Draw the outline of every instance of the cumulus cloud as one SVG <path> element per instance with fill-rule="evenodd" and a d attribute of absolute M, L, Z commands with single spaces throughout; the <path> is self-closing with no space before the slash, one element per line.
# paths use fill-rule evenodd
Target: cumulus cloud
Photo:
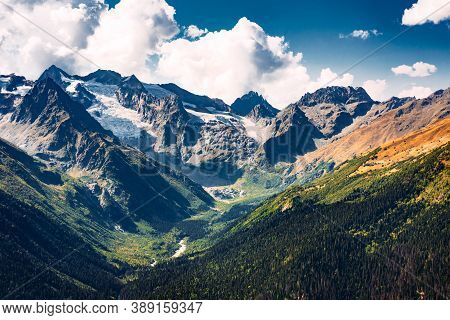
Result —
<path fill-rule="evenodd" d="M 379 36 L 383 34 L 376 29 L 371 29 L 373 30 L 355 30 L 348 34 L 339 34 L 339 38 L 343 39 L 346 38 L 357 38 L 365 40 L 369 38 L 371 35 L 375 36 Z"/>
<path fill-rule="evenodd" d="M 15 8 L 37 24 L 81 54 L 79 55 L 20 17 L 4 10 L 0 14 L 0 45 L 1 73 L 15 72 L 34 79 L 51 64 L 56 64 L 72 73 L 84 74 L 100 67 L 117 71 L 124 75 L 136 74 L 141 80 L 154 83 L 173 82 L 193 92 L 221 98 L 230 103 L 243 94 L 251 90 L 260 92 L 275 106 L 282 108 L 299 99 L 303 94 L 327 85 L 351 85 L 354 77 L 349 74 L 339 76 L 328 68 L 324 68 L 317 79 L 312 79 L 302 61 L 302 54 L 291 50 L 284 38 L 267 34 L 259 25 L 242 17 L 232 29 L 211 32 L 194 26 L 188 27 L 184 37 L 178 37 L 180 30 L 174 17 L 175 9 L 162 0 L 122 0 L 110 11 L 102 0 L 90 0 L 86 5 L 80 0 L 15 0 Z M 94 63 L 84 60 L 83 56 Z"/>
<path fill-rule="evenodd" d="M 180 31 L 174 18 L 175 9 L 167 4 L 164 0 L 122 0 L 113 9 L 103 11 L 99 19 L 99 25 L 87 40 L 87 47 L 81 51 L 82 54 L 106 69 L 112 69 L 126 75 L 133 74 L 148 80 L 150 71 L 148 67 L 149 56 L 156 53 L 163 42 L 171 39 Z M 85 72 L 92 71 L 95 67 L 81 59 L 79 69 Z"/>
<path fill-rule="evenodd" d="M 397 95 L 400 97 L 415 97 L 419 99 L 425 98 L 432 94 L 433 92 L 430 88 L 421 86 L 412 86 L 411 88 L 403 90 Z"/>
<path fill-rule="evenodd" d="M 288 45 L 283 37 L 270 36 L 257 24 L 245 18 L 241 18 L 231 30 L 223 30 L 207 33 L 200 38 L 192 41 L 182 38 L 167 42 L 160 47 L 159 60 L 153 72 L 154 81 L 174 82 L 194 92 L 221 98 L 230 103 L 243 94 L 251 90 L 257 91 L 264 95 L 269 102 L 281 108 L 297 100 L 306 92 L 318 87 L 318 82 L 325 83 L 323 79 L 316 81 L 311 80 L 306 68 L 301 64 L 302 54 L 297 52 L 290 51 Z M 349 83 L 349 74 L 335 81 Z M 328 69 L 324 73 L 322 79 L 332 71 Z M 328 80 L 333 80 L 329 75 Z"/>
<path fill-rule="evenodd" d="M 198 27 L 194 25 L 189 25 L 185 31 L 185 36 L 189 38 L 194 39 L 200 37 L 208 32 L 208 29 L 201 29 Z"/>
<path fill-rule="evenodd" d="M 420 61 L 415 63 L 411 66 L 406 65 L 402 65 L 395 67 L 391 68 L 392 72 L 393 72 L 397 75 L 407 75 L 410 77 L 424 77 L 429 76 L 433 73 L 437 71 L 437 67 L 434 65 L 426 63 Z"/>
<path fill-rule="evenodd" d="M 1 72 L 22 74 L 30 78 L 35 78 L 51 64 L 55 64 L 73 73 L 86 73 L 98 68 L 113 69 L 124 74 L 135 73 L 142 77 L 148 77 L 149 70 L 148 65 L 150 55 L 156 52 L 161 43 L 170 39 L 179 32 L 178 25 L 174 19 L 175 9 L 162 0 L 122 0 L 110 11 L 102 0 L 13 0 L 10 5 L 16 12 L 9 10 L 4 6 L 0 5 L 0 57 L 2 61 Z M 23 18 L 33 21 L 34 25 Z M 47 32 L 42 31 L 37 26 Z"/>
<path fill-rule="evenodd" d="M 94 0 L 83 3 L 78 1 L 62 0 L 30 1 L 14 0 L 9 2 L 14 10 L 7 9 L 4 5 L 0 5 L 0 58 L 2 62 L 1 72 L 6 73 L 15 72 L 33 78 L 37 77 L 42 71 L 52 63 L 56 63 L 70 71 L 74 70 L 75 57 L 72 48 L 77 50 L 86 46 L 87 36 L 91 34 L 97 25 L 98 16 L 106 6 L 102 3 Z M 60 40 L 61 43 L 21 17 L 21 15 L 26 17 L 40 27 Z"/>
<path fill-rule="evenodd" d="M 330 68 L 326 68 L 321 70 L 320 76 L 318 77 L 317 81 L 312 83 L 311 86 L 312 89 L 315 90 L 321 87 L 332 86 L 349 86 L 353 84 L 354 76 L 348 73 L 343 74 L 342 76 L 338 76 L 338 74 L 334 73 Z"/>
<path fill-rule="evenodd" d="M 375 80 L 368 80 L 364 82 L 362 86 L 373 99 L 381 101 L 385 100 L 387 97 L 385 93 L 387 86 L 386 80 L 377 79 Z"/>
<path fill-rule="evenodd" d="M 435 24 L 446 20 L 450 18 L 450 2 L 447 0 L 419 0 L 413 4 L 411 8 L 405 9 L 402 18 L 402 24 L 411 26 L 414 25 L 419 25 L 431 22 Z"/>
<path fill-rule="evenodd" d="M 178 39 L 163 44 L 160 49 L 160 57 L 157 67 L 154 72 L 156 78 L 175 82 L 188 89 L 200 93 L 207 93 L 213 96 L 222 98 L 227 102 L 231 102 L 237 97 L 251 90 L 258 90 L 269 99 L 278 103 L 285 103 L 293 98 L 283 99 L 270 88 L 285 85 L 289 86 L 291 82 L 295 82 L 297 91 L 305 92 L 309 79 L 306 68 L 300 64 L 302 54 L 288 51 L 284 38 L 268 36 L 261 27 L 245 18 L 241 18 L 231 30 L 223 30 L 215 32 L 209 32 L 197 40 Z"/>

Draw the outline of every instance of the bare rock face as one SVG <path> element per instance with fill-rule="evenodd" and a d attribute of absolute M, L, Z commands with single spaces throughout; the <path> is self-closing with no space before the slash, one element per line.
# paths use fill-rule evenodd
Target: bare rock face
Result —
<path fill-rule="evenodd" d="M 140 106 L 138 111 L 144 121 L 148 122 L 156 132 L 156 142 L 153 148 L 157 151 L 164 152 L 177 156 L 177 149 L 180 148 L 183 142 L 183 136 L 190 118 L 183 106 L 181 99 L 176 96 L 169 96 L 164 98 L 155 100 L 150 103 Z"/>
<path fill-rule="evenodd" d="M 136 149 L 122 146 L 117 138 L 109 131 L 104 129 L 88 112 L 85 107 L 75 101 L 49 77 L 37 81 L 35 85 L 10 114 L 4 116 L 0 124 L 0 137 L 12 142 L 24 149 L 29 153 L 75 176 L 82 176 L 97 182 L 102 189 L 102 194 L 111 196 L 111 203 L 116 203 L 122 214 L 126 214 L 144 203 L 150 198 L 154 197 L 152 204 L 132 214 L 149 221 L 156 219 L 175 220 L 190 215 L 189 202 L 172 184 L 174 180 L 187 192 L 207 203 L 209 199 L 208 195 L 197 185 L 184 177 L 180 178 L 177 174 L 148 158 Z M 164 195 L 158 195 L 164 190 Z"/>
<path fill-rule="evenodd" d="M 14 105 L 16 101 L 21 99 L 22 98 L 14 94 L 9 94 L 0 93 L 0 116 L 11 112 L 14 110 Z"/>
<path fill-rule="evenodd" d="M 324 136 L 328 138 L 340 133 L 343 129 L 352 124 L 353 120 L 357 117 L 365 115 L 375 103 L 366 92 L 363 88 L 343 87 L 329 87 L 320 89 L 313 93 L 307 93 L 296 103 L 316 127 L 321 131 Z"/>
<path fill-rule="evenodd" d="M 239 98 L 235 100 L 231 107 L 232 112 L 241 116 L 249 116 L 257 121 L 261 118 L 271 118 L 275 117 L 279 110 L 273 107 L 260 95 L 257 92 L 251 91 L 250 92 Z"/>
<path fill-rule="evenodd" d="M 373 102 L 373 101 L 363 88 L 359 87 L 358 88 L 348 87 L 331 86 L 331 87 L 322 88 L 318 90 L 313 93 L 307 93 L 300 99 L 298 103 L 305 106 L 311 107 L 320 104 L 332 104 L 347 105 L 355 103 L 366 102 Z"/>
<path fill-rule="evenodd" d="M 83 86 L 82 84 L 78 83 L 75 87 L 72 96 L 73 99 L 78 102 L 86 108 L 88 108 L 92 106 L 96 101 L 96 97 Z"/>
<path fill-rule="evenodd" d="M 270 126 L 271 132 L 271 138 L 264 142 L 262 146 L 266 160 L 271 164 L 275 164 L 278 162 L 294 162 L 297 155 L 302 155 L 316 148 L 314 140 L 323 137 L 322 133 L 312 124 L 298 105 L 293 104 L 281 111 L 272 122 Z"/>
<path fill-rule="evenodd" d="M 279 111 L 280 110 L 274 109 L 276 108 L 271 108 L 264 104 L 257 104 L 257 105 L 253 107 L 253 108 L 247 116 L 251 119 L 256 122 L 262 119 L 270 119 L 275 117 Z"/>
<path fill-rule="evenodd" d="M 161 154 L 169 155 L 171 164 L 176 164 L 178 168 L 196 179 L 200 179 L 205 183 L 207 179 L 200 178 L 215 175 L 220 179 L 235 179 L 238 175 L 240 167 L 252 157 L 257 148 L 255 140 L 247 136 L 245 128 L 238 119 L 227 114 L 221 115 L 206 114 L 208 118 L 202 118 L 206 113 L 195 113 L 184 104 L 178 96 L 172 95 L 155 101 L 140 108 L 141 119 L 152 125 L 157 141 L 151 146 L 153 150 Z M 186 166 L 191 169 L 186 171 Z"/>
<path fill-rule="evenodd" d="M 125 78 L 118 84 L 118 88 L 116 92 L 117 99 L 121 105 L 127 108 L 138 108 L 143 105 L 150 102 L 155 100 L 156 98 L 149 94 L 140 81 L 133 75 Z"/>
<path fill-rule="evenodd" d="M 220 99 L 212 99 L 206 96 L 202 96 L 194 94 L 188 91 L 181 88 L 173 83 L 167 84 L 161 84 L 160 87 L 180 97 L 182 101 L 189 105 L 197 111 L 209 113 L 215 111 L 226 112 L 230 111 L 230 107 Z"/>

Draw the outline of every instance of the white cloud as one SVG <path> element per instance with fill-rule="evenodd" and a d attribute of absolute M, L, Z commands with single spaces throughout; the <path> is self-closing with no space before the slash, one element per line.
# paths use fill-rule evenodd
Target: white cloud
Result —
<path fill-rule="evenodd" d="M 398 95 L 400 98 L 405 97 L 415 97 L 419 99 L 425 98 L 432 94 L 433 92 L 430 88 L 421 86 L 412 86 L 411 88 L 401 91 Z"/>
<path fill-rule="evenodd" d="M 355 30 L 348 34 L 339 34 L 339 38 L 341 39 L 353 37 L 351 38 L 357 38 L 365 40 L 369 38 L 371 35 L 376 36 L 380 36 L 383 34 L 376 29 L 371 29 L 373 30 Z"/>
<path fill-rule="evenodd" d="M 267 35 L 261 27 L 245 18 L 241 18 L 231 30 L 223 30 L 215 32 L 209 32 L 197 40 L 177 39 L 161 46 L 160 59 L 154 74 L 156 78 L 177 83 L 189 90 L 221 98 L 230 103 L 237 97 L 251 90 L 260 91 L 270 102 L 283 105 L 290 102 L 306 91 L 309 80 L 306 68 L 300 64 L 302 54 L 289 51 L 284 38 Z M 283 86 L 295 88 L 295 93 L 287 93 L 288 97 L 283 97 L 280 91 L 272 88 Z"/>
<path fill-rule="evenodd" d="M 312 81 L 305 66 L 301 64 L 302 54 L 290 51 L 288 45 L 283 37 L 270 36 L 257 24 L 243 17 L 231 30 L 224 30 L 207 33 L 197 40 L 178 39 L 164 43 L 160 49 L 159 60 L 153 72 L 153 81 L 174 82 L 191 91 L 223 99 L 228 103 L 232 102 L 238 97 L 251 90 L 257 91 L 264 95 L 269 102 L 281 108 L 299 99 L 304 93 L 317 87 L 319 81 Z M 350 75 L 345 75 L 334 83 L 344 82 L 348 84 Z M 330 74 L 331 70 L 327 69 L 324 73 L 323 77 Z"/>
<path fill-rule="evenodd" d="M 121 0 L 113 9 L 102 12 L 99 21 L 99 25 L 95 30 L 94 34 L 87 39 L 88 45 L 81 53 L 105 69 L 111 69 L 126 75 L 135 74 L 143 79 L 149 79 L 149 56 L 156 53 L 163 42 L 172 39 L 179 31 L 178 25 L 174 19 L 175 9 L 167 4 L 164 0 Z M 81 59 L 79 69 L 85 71 L 92 71 L 95 67 Z"/>
<path fill-rule="evenodd" d="M 232 29 L 209 32 L 193 26 L 186 31 L 195 39 L 178 38 L 179 28 L 174 18 L 175 9 L 162 0 L 122 0 L 112 9 L 108 11 L 102 0 L 89 0 L 89 5 L 79 4 L 82 0 L 40 0 L 26 3 L 22 0 L 14 0 L 16 8 L 31 20 L 40 25 L 102 68 L 115 70 L 125 75 L 135 74 L 142 80 L 156 83 L 173 82 L 194 92 L 224 99 L 228 103 L 250 90 L 259 91 L 274 105 L 281 108 L 299 99 L 306 92 L 315 90 L 324 85 L 351 85 L 354 76 L 347 74 L 339 76 L 328 68 L 323 69 L 318 79 L 312 79 L 302 61 L 302 53 L 290 50 L 285 38 L 269 35 L 257 24 L 243 17 Z M 34 79 L 51 64 L 56 64 L 71 73 L 84 74 L 98 68 L 18 16 L 3 10 L 0 14 L 0 73 L 15 72 Z"/>
<path fill-rule="evenodd" d="M 371 32 L 371 33 L 376 36 L 380 36 L 384 34 L 376 29 L 373 29 L 369 31 Z"/>
<path fill-rule="evenodd" d="M 149 55 L 157 51 L 162 42 L 172 39 L 180 31 L 174 19 L 175 9 L 162 0 L 122 0 L 110 11 L 102 0 L 13 0 L 10 5 L 18 12 L 34 23 L 34 25 L 17 14 L 0 5 L 0 58 L 2 62 L 0 69 L 1 73 L 17 73 L 32 78 L 38 77 L 42 71 L 53 63 L 72 73 L 85 73 L 100 68 L 112 69 L 127 75 L 134 73 L 142 77 L 148 77 L 149 71 L 148 64 Z M 81 55 L 94 62 L 93 64 L 74 52 L 79 51 Z M 35 25 L 47 31 L 48 34 L 40 30 Z"/>
<path fill-rule="evenodd" d="M 402 74 L 407 75 L 410 77 L 424 77 L 429 76 L 433 73 L 437 71 L 437 67 L 434 65 L 426 63 L 420 61 L 415 63 L 411 66 L 406 65 L 402 65 L 395 67 L 391 68 L 392 72 L 393 72 L 397 75 L 401 75 Z"/>
<path fill-rule="evenodd" d="M 386 80 L 383 80 L 377 79 L 375 80 L 368 80 L 363 83 L 363 87 L 371 97 L 373 99 L 381 101 L 385 100 L 387 97 L 385 93 L 387 86 Z"/>
<path fill-rule="evenodd" d="M 194 39 L 200 37 L 208 32 L 208 29 L 201 29 L 198 27 L 194 25 L 190 25 L 185 31 L 185 36 L 189 38 Z"/>
<path fill-rule="evenodd" d="M 348 86 L 352 85 L 354 78 L 352 74 L 346 73 L 341 76 L 337 76 L 339 75 L 335 73 L 329 68 L 324 68 L 326 69 L 322 69 L 319 77 L 316 82 L 311 83 L 310 90 L 316 90 L 321 87 L 334 86 Z"/>
<path fill-rule="evenodd" d="M 73 71 L 74 58 L 71 50 L 38 28 L 22 18 L 16 11 L 59 39 L 65 44 L 75 49 L 83 48 L 86 44 L 86 37 L 92 33 L 97 24 L 98 15 L 106 6 L 102 3 L 94 0 L 84 3 L 67 0 L 26 1 L 14 0 L 9 2 L 16 12 L 7 9 L 4 5 L 0 5 L 0 54 L 1 64 L 0 71 L 4 73 L 18 73 L 33 78 L 37 77 L 43 70 L 53 63 L 57 63 L 69 71 Z"/>
<path fill-rule="evenodd" d="M 419 0 L 413 4 L 411 8 L 405 9 L 402 18 L 402 24 L 411 26 L 414 25 L 420 25 L 429 22 L 435 23 L 436 24 L 442 21 L 444 21 L 450 18 L 450 2 L 447 0 Z"/>
<path fill-rule="evenodd" d="M 367 39 L 370 35 L 369 31 L 365 30 L 354 30 L 350 35 L 355 38 Z"/>

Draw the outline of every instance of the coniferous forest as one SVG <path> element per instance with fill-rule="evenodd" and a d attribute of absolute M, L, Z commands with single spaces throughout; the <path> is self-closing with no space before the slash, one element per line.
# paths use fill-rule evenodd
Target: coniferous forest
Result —
<path fill-rule="evenodd" d="M 196 256 L 189 256 L 141 273 L 138 279 L 127 285 L 121 292 L 121 298 L 172 299 L 396 299 L 447 299 L 449 292 L 449 274 L 448 263 L 450 243 L 449 220 L 449 163 L 450 149 L 448 145 L 427 155 L 398 164 L 394 170 L 355 175 L 355 171 L 376 154 L 377 150 L 366 156 L 348 161 L 332 174 L 325 176 L 306 186 L 294 187 L 270 199 L 231 228 L 228 236 L 210 249 Z"/>

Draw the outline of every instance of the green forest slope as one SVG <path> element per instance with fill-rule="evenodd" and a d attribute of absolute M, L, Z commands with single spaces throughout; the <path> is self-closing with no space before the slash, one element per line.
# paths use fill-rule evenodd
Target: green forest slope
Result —
<path fill-rule="evenodd" d="M 259 299 L 418 299 L 447 298 L 450 290 L 448 261 L 450 240 L 449 209 L 450 192 L 449 182 L 450 146 L 448 144 L 425 154 L 380 169 L 366 172 L 358 170 L 375 158 L 380 149 L 345 163 L 332 173 L 321 178 L 308 185 L 293 187 L 270 199 L 238 222 L 229 232 L 228 236 L 210 249 L 198 255 L 190 256 L 160 265 L 141 274 L 138 279 L 128 284 L 121 292 L 121 298 L 158 299 Z"/>

